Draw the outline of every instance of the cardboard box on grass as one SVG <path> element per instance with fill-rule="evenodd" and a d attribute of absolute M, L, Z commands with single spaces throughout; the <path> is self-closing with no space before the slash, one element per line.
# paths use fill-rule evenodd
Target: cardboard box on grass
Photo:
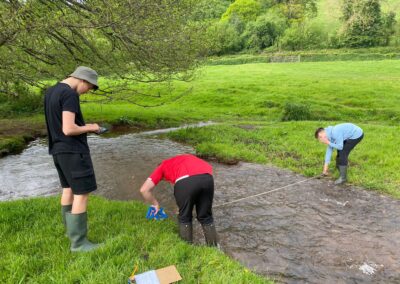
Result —
<path fill-rule="evenodd" d="M 168 284 L 176 282 L 182 280 L 182 278 L 176 268 L 175 265 L 172 265 L 167 267 L 142 273 L 129 278 L 128 283 L 129 284 L 133 283 L 140 284 Z"/>

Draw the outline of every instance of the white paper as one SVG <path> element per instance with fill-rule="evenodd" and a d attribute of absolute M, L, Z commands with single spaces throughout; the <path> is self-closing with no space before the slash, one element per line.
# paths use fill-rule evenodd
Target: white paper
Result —
<path fill-rule="evenodd" d="M 160 284 L 157 274 L 156 274 L 155 270 L 153 270 L 141 274 L 135 275 L 135 280 L 137 284 Z"/>

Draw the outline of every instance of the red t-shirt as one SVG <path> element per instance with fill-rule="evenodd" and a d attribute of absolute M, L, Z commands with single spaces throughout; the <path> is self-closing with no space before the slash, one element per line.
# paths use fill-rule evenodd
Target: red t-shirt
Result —
<path fill-rule="evenodd" d="M 163 178 L 174 185 L 177 181 L 177 180 L 185 177 L 202 174 L 208 174 L 212 175 L 212 166 L 203 160 L 193 155 L 187 154 L 179 155 L 163 161 L 153 172 L 149 177 L 153 182 L 156 186 Z"/>

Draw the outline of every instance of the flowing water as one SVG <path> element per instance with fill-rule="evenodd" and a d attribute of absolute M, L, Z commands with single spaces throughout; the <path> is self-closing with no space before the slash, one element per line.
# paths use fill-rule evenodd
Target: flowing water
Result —
<path fill-rule="evenodd" d="M 355 187 L 336 187 L 325 179 L 313 179 L 265 195 L 216 208 L 214 214 L 222 248 L 228 254 L 256 272 L 275 278 L 278 282 L 289 283 L 400 283 L 400 201 Z M 161 160 L 182 153 L 193 153 L 193 148 L 154 136 L 160 132 L 145 132 L 110 138 L 90 136 L 89 141 L 99 187 L 96 193 L 107 198 L 122 200 L 141 199 L 138 189 L 142 183 Z M 9 200 L 34 196 L 54 195 L 60 193 L 58 177 L 44 140 L 36 140 L 23 153 L 0 159 L 0 200 Z M 215 205 L 289 185 L 307 179 L 300 175 L 270 166 L 245 163 L 231 166 L 212 163 L 215 171 L 216 191 L 214 201 Z M 157 196 L 171 216 L 176 209 L 171 186 L 162 182 L 155 191 Z M 195 226 L 196 242 L 203 242 L 200 227 Z"/>

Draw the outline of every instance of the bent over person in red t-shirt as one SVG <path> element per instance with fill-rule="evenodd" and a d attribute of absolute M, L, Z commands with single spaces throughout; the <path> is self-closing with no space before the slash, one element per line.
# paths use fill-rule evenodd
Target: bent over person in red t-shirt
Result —
<path fill-rule="evenodd" d="M 179 234 L 182 239 L 190 243 L 193 243 L 192 222 L 192 212 L 194 207 L 196 208 L 197 218 L 202 226 L 207 245 L 213 246 L 217 246 L 217 236 L 213 220 L 212 209 L 212 204 L 214 192 L 214 182 L 212 174 L 212 167 L 205 161 L 189 154 L 179 155 L 163 161 L 153 172 L 141 187 L 140 191 L 146 201 L 150 203 L 155 207 L 157 212 L 159 209 L 159 204 L 152 192 L 153 188 L 163 179 L 174 185 L 174 194 L 179 210 L 178 221 L 179 219 Z"/>

